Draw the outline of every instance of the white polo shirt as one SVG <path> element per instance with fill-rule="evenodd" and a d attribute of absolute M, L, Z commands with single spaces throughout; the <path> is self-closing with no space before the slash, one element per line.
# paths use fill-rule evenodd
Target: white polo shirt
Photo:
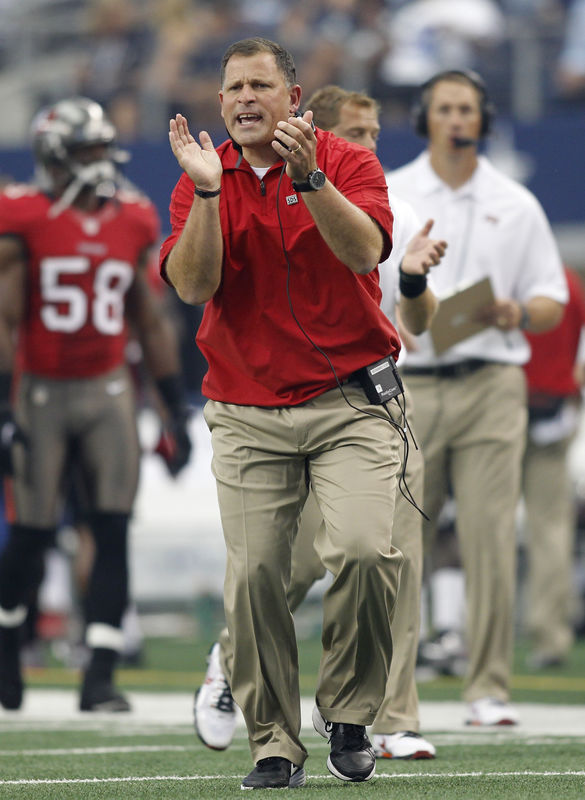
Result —
<path fill-rule="evenodd" d="M 391 192 L 389 192 L 389 201 L 394 219 L 392 240 L 393 244 L 391 253 L 387 260 L 379 264 L 379 272 L 380 286 L 382 293 L 381 307 L 385 314 L 396 324 L 396 304 L 400 302 L 399 279 L 399 268 L 408 244 L 413 237 L 417 234 L 422 227 L 417 215 L 411 205 Z"/>
<path fill-rule="evenodd" d="M 412 162 L 388 174 L 387 179 L 390 191 L 411 204 L 420 219 L 435 219 L 431 236 L 447 240 L 448 248 L 440 264 L 433 272 L 433 289 L 439 298 L 461 287 L 489 276 L 496 297 L 525 303 L 535 296 L 545 296 L 562 303 L 567 303 L 568 293 L 560 255 L 548 221 L 540 204 L 530 191 L 498 171 L 482 155 L 472 177 L 466 184 L 453 191 L 431 168 L 429 155 L 426 150 Z M 440 356 L 435 355 L 430 335 L 427 331 L 416 338 L 417 350 L 408 354 L 409 367 L 452 363 L 473 358 L 520 365 L 528 361 L 530 354 L 528 342 L 520 330 L 505 332 L 490 328 L 453 346 Z"/>

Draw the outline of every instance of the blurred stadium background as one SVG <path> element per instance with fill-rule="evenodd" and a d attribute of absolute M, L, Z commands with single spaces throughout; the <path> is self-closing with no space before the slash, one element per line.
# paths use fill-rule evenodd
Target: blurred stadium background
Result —
<path fill-rule="evenodd" d="M 581 136 L 585 130 L 585 3 L 581 0 L 0 0 L 0 170 L 5 176 L 24 180 L 33 171 L 26 144 L 30 121 L 40 106 L 78 92 L 104 103 L 133 156 L 127 174 L 154 199 L 167 226 L 169 194 L 178 174 L 166 137 L 169 116 L 179 110 L 187 115 L 194 129 L 208 128 L 219 142 L 223 135 L 217 100 L 219 59 L 229 42 L 250 35 L 264 35 L 279 41 L 293 51 L 305 97 L 324 83 L 338 83 L 347 88 L 367 91 L 382 102 L 384 125 L 378 153 L 387 168 L 395 167 L 414 156 L 423 145 L 409 129 L 409 110 L 418 85 L 441 68 L 476 68 L 484 77 L 499 113 L 496 131 L 488 147 L 491 156 L 536 192 L 557 230 L 567 259 L 577 268 L 585 265 L 581 225 L 585 198 Z"/>

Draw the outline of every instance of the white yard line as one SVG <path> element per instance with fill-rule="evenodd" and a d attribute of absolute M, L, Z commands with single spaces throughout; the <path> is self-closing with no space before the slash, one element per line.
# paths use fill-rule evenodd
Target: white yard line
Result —
<path fill-rule="evenodd" d="M 124 746 L 95 747 L 77 748 L 63 748 L 12 750 L 0 750 L 0 757 L 21 756 L 56 756 L 85 755 L 89 756 L 98 755 L 142 753 L 175 752 L 192 752 L 201 747 L 195 744 L 191 746 L 169 745 L 156 745 L 150 746 L 146 745 Z"/>
<path fill-rule="evenodd" d="M 126 783 L 164 782 L 180 782 L 210 780 L 221 780 L 232 779 L 241 780 L 241 775 L 206 775 L 178 776 L 170 775 L 168 776 L 134 776 L 105 778 L 53 779 L 34 779 L 0 780 L 0 786 L 17 785 L 60 785 Z M 433 773 L 424 772 L 412 773 L 377 774 L 373 780 L 430 779 L 434 778 L 447 779 L 474 778 L 485 778 L 534 777 L 538 778 L 579 777 L 585 776 L 585 771 L 528 771 L 490 772 L 483 771 L 465 772 Z M 308 780 L 330 780 L 335 776 L 323 774 L 324 775 L 308 775 Z"/>

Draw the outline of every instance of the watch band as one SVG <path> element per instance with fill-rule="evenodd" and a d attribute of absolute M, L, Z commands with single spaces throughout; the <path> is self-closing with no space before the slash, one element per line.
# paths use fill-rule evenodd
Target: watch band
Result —
<path fill-rule="evenodd" d="M 211 198 L 218 196 L 221 192 L 221 187 L 214 191 L 209 191 L 201 190 L 196 187 L 194 191 L 196 195 L 204 199 Z"/>
<path fill-rule="evenodd" d="M 292 185 L 295 191 L 299 192 L 312 191 L 316 191 L 312 185 L 308 182 L 298 183 L 292 180 Z"/>

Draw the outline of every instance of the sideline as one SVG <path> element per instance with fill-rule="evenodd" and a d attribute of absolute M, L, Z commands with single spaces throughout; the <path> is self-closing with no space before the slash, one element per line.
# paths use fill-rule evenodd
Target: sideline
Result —
<path fill-rule="evenodd" d="M 85 713 L 78 710 L 78 689 L 51 689 L 29 688 L 26 692 L 22 710 L 16 712 L 0 710 L 0 730 L 29 729 L 36 727 L 59 727 L 66 723 L 73 723 L 81 729 L 101 728 L 106 720 L 111 729 L 120 730 L 131 729 L 137 726 L 152 733 L 173 726 L 185 726 L 191 731 L 193 727 L 193 694 L 182 692 L 126 692 L 133 708 L 128 714 Z M 462 734 L 471 737 L 491 735 L 495 736 L 585 736 L 585 705 L 575 705 L 516 703 L 521 719 L 520 725 L 504 730 L 500 728 L 492 730 L 465 726 L 466 705 L 462 702 L 438 701 L 420 703 L 421 731 L 426 733 L 439 732 Z M 311 714 L 314 700 L 304 696 L 301 707 L 302 729 L 312 730 Z M 239 715 L 237 728 L 244 729 L 243 718 Z"/>

